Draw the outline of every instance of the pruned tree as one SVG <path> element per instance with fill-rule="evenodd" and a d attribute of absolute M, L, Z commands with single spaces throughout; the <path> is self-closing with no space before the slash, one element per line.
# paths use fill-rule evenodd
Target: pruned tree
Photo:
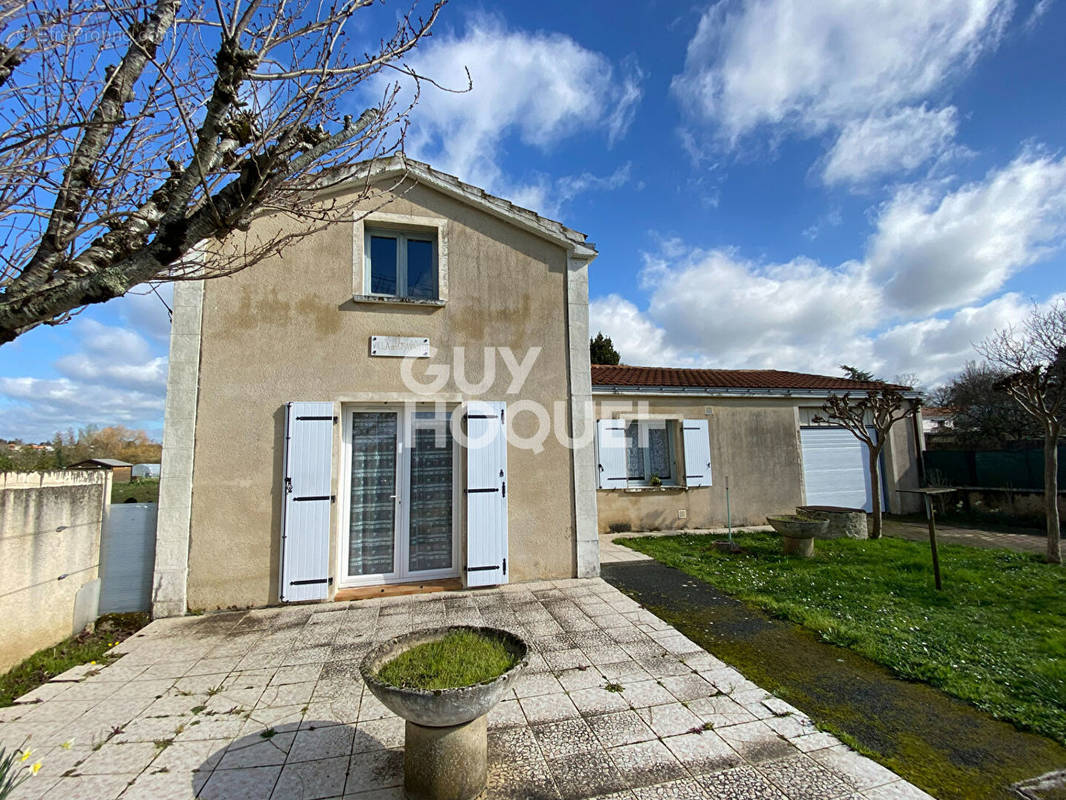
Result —
<path fill-rule="evenodd" d="M 592 364 L 615 365 L 620 364 L 620 355 L 614 346 L 610 337 L 605 337 L 602 332 L 598 332 L 596 337 L 590 339 L 590 358 Z"/>
<path fill-rule="evenodd" d="M 882 507 L 880 490 L 880 456 L 892 428 L 896 423 L 915 415 L 920 407 L 919 400 L 904 397 L 903 387 L 885 384 L 881 387 L 866 390 L 860 395 L 853 397 L 851 393 L 831 394 L 822 406 L 824 417 L 820 415 L 814 418 L 814 422 L 839 424 L 867 446 L 869 462 L 870 490 L 872 499 L 871 528 L 870 537 L 876 539 L 882 536 Z"/>
<path fill-rule="evenodd" d="M 428 35 L 446 0 L 430 0 L 421 17 L 409 12 L 381 20 L 367 0 L 0 0 L 0 230 L 0 345 L 41 324 L 60 325 L 85 306 L 115 298 L 144 282 L 199 279 L 227 275 L 277 254 L 293 242 L 349 215 L 374 192 L 368 182 L 358 190 L 329 197 L 329 189 L 350 178 L 350 164 L 401 150 L 408 113 L 424 80 L 401 60 Z M 300 223 L 202 260 L 201 251 L 265 214 L 284 214 Z M 387 69 L 413 82 L 413 94 L 402 93 L 400 80 L 373 79 Z M 370 39 L 376 23 L 381 36 L 365 50 L 353 29 Z"/>
<path fill-rule="evenodd" d="M 1019 328 L 1012 326 L 999 330 L 976 346 L 977 351 L 992 365 L 1006 373 L 999 385 L 1038 425 L 1044 440 L 1044 473 L 1047 543 L 1046 558 L 1050 563 L 1062 564 L 1060 524 L 1058 508 L 1058 444 L 1066 417 L 1066 302 L 1059 300 L 1043 311 L 1035 305 Z"/>

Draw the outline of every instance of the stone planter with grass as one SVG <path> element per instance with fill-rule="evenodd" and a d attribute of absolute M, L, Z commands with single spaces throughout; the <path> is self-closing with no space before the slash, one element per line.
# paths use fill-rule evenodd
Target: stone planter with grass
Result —
<path fill-rule="evenodd" d="M 803 506 L 797 508 L 797 514 L 817 519 L 823 519 L 828 520 L 828 525 L 824 533 L 816 538 L 841 538 L 868 539 L 867 520 L 867 514 L 862 508 L 856 508 L 825 506 Z"/>
<path fill-rule="evenodd" d="M 774 530 L 782 536 L 783 550 L 785 554 L 809 559 L 814 553 L 814 538 L 824 535 L 830 521 L 823 519 L 816 519 L 803 515 L 777 515 L 767 517 L 768 522 Z"/>
<path fill-rule="evenodd" d="M 471 800 L 485 788 L 487 777 L 487 714 L 504 697 L 528 662 L 528 648 L 520 638 L 504 630 L 466 626 L 456 626 L 417 631 L 388 640 L 368 653 L 359 668 L 368 688 L 384 705 L 406 721 L 404 765 L 405 796 L 411 800 Z"/>

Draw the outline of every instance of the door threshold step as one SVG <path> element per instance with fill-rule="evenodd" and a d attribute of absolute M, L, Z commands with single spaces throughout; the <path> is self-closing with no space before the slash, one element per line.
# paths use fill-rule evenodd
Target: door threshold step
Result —
<path fill-rule="evenodd" d="M 463 586 L 460 577 L 430 581 L 390 584 L 374 586 L 345 588 L 337 591 L 334 598 L 335 601 L 363 600 L 372 598 L 400 596 L 436 592 L 461 590 Z"/>

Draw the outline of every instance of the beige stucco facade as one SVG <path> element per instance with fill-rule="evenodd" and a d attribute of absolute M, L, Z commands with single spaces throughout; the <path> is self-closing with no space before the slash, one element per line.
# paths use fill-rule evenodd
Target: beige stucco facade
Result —
<path fill-rule="evenodd" d="M 706 419 L 713 477 L 711 486 L 690 488 L 680 478 L 675 486 L 599 489 L 596 494 L 600 533 L 626 526 L 633 530 L 674 530 L 724 527 L 729 519 L 734 526 L 766 524 L 766 515 L 792 512 L 806 501 L 800 429 L 815 414 L 819 402 L 812 398 L 792 397 L 661 396 L 651 392 L 607 392 L 595 390 L 597 419 Z M 888 511 L 917 511 L 916 502 L 895 490 L 918 487 L 917 448 L 909 419 L 894 426 L 884 452 L 884 493 Z M 674 451 L 680 454 L 682 445 L 675 429 Z M 726 496 L 727 480 L 729 489 L 728 518 Z"/>
<path fill-rule="evenodd" d="M 156 566 L 156 614 L 180 613 L 181 532 L 187 525 L 187 606 L 191 609 L 260 606 L 279 602 L 286 402 L 327 401 L 338 416 L 363 406 L 394 407 L 406 402 L 441 403 L 449 410 L 468 400 L 522 401 L 544 407 L 566 434 L 574 425 L 570 391 L 574 373 L 588 375 L 587 319 L 574 318 L 573 306 L 587 310 L 587 266 L 595 251 L 554 238 L 425 181 L 410 179 L 394 191 L 391 201 L 364 220 L 337 222 L 254 268 L 200 284 L 199 321 L 188 320 L 183 329 L 196 333 L 195 408 L 168 410 L 171 472 L 188 471 L 188 488 L 161 500 L 160 543 Z M 575 497 L 575 455 L 552 431 L 537 448 L 508 446 L 508 529 L 511 581 L 575 576 L 579 571 L 577 518 L 595 498 L 591 485 L 583 501 Z M 363 225 L 423 225 L 440 233 L 441 302 L 422 304 L 363 300 Z M 370 355 L 371 336 L 421 337 L 429 340 L 433 357 L 413 361 L 414 388 L 404 377 L 404 359 Z M 334 425 L 331 565 L 337 570 L 342 479 L 346 465 L 341 463 L 343 424 Z M 488 350 L 493 365 L 487 374 L 484 348 L 507 348 L 520 363 L 540 349 L 520 387 L 497 350 Z M 539 422 L 533 413 L 511 414 L 512 431 L 519 439 L 534 435 Z M 443 367 L 448 379 L 427 391 L 417 389 Z M 164 452 L 164 482 L 169 470 Z"/>

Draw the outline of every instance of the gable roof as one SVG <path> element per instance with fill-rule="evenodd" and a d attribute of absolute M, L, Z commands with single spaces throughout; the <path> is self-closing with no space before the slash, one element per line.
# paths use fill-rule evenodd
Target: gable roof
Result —
<path fill-rule="evenodd" d="M 909 387 L 877 381 L 867 382 L 834 377 L 776 370 L 731 370 L 648 367 L 621 365 L 592 365 L 592 387 L 661 388 L 679 390 L 764 390 L 859 391 L 888 388 L 909 392 Z"/>
<path fill-rule="evenodd" d="M 71 469 L 84 466 L 93 465 L 110 468 L 121 467 L 128 467 L 133 465 L 130 463 L 115 459 L 105 458 L 90 458 L 71 465 Z"/>
<path fill-rule="evenodd" d="M 354 182 L 378 181 L 394 178 L 403 178 L 429 186 L 447 195 L 454 197 L 563 247 L 577 256 L 592 259 L 598 254 L 594 243 L 588 241 L 587 235 L 488 192 L 481 188 L 464 182 L 452 175 L 399 153 L 388 157 L 361 162 L 353 165 L 331 181 L 332 186 Z"/>

